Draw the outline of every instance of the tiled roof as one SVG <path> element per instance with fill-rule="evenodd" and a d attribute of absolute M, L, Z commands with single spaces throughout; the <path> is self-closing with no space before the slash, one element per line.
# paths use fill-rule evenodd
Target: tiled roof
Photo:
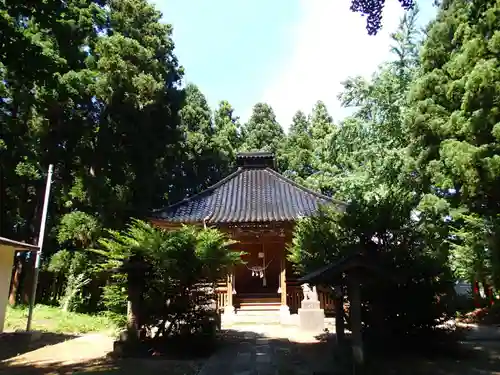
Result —
<path fill-rule="evenodd" d="M 342 202 L 334 201 L 330 198 L 310 190 L 286 178 L 270 168 L 253 164 L 252 168 L 248 166 L 241 167 L 235 172 L 199 194 L 163 209 L 157 210 L 152 214 L 154 218 L 171 222 L 188 223 L 196 222 L 219 223 L 266 222 L 294 221 L 301 217 L 309 216 L 315 213 L 320 205 L 333 204 L 344 206 Z M 252 158 L 256 156 L 247 154 L 238 157 L 240 159 L 246 156 Z"/>

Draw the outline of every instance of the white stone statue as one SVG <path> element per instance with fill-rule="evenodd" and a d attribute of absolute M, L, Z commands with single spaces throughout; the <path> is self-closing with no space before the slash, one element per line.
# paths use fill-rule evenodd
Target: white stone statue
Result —
<path fill-rule="evenodd" d="M 312 290 L 309 285 L 309 284 L 306 283 L 301 285 L 303 291 L 304 299 L 302 300 L 307 301 L 305 300 L 312 301 L 318 301 L 317 291 L 316 286 L 313 286 Z"/>

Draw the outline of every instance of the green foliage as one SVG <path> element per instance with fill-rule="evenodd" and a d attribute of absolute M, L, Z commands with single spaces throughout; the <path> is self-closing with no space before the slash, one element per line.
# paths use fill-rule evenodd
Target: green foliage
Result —
<path fill-rule="evenodd" d="M 273 110 L 268 104 L 262 103 L 258 103 L 253 108 L 252 114 L 242 130 L 243 137 L 244 141 L 242 149 L 246 151 L 269 151 L 277 154 L 280 144 L 284 137 L 284 132 L 281 126 L 277 121 Z"/>
<path fill-rule="evenodd" d="M 125 281 L 121 283 L 114 279 L 115 282 L 111 284 L 107 285 L 103 288 L 102 302 L 105 307 L 107 311 L 117 314 L 126 315 L 126 307 L 127 293 Z"/>
<path fill-rule="evenodd" d="M 84 286 L 90 283 L 91 279 L 87 277 L 85 273 L 76 274 L 72 272 L 68 278 L 63 297 L 61 298 L 60 305 L 63 311 L 67 312 L 70 311 L 75 311 L 84 304 L 84 296 L 82 296 L 81 291 Z"/>
<path fill-rule="evenodd" d="M 74 211 L 63 216 L 60 223 L 57 238 L 58 242 L 61 244 L 68 242 L 75 246 L 88 247 L 97 239 L 101 231 L 101 226 L 96 218 L 84 212 L 78 211 Z"/>
<path fill-rule="evenodd" d="M 447 265 L 447 250 L 446 237 L 441 238 L 441 246 L 436 246 L 435 238 L 428 239 L 427 234 L 426 212 L 421 213 L 421 217 L 417 219 L 414 211 L 417 200 L 412 195 L 400 190 L 391 190 L 383 194 L 374 195 L 368 198 L 360 196 L 349 205 L 345 213 L 323 211 L 319 217 L 304 219 L 297 224 L 290 252 L 289 259 L 302 274 L 316 270 L 322 265 L 334 263 L 354 253 L 364 253 L 372 267 L 379 269 L 376 273 L 366 272 L 362 282 L 363 317 L 364 331 L 367 338 L 376 342 L 382 338 L 387 345 L 394 340 L 411 340 L 418 336 L 431 331 L 447 316 L 452 312 L 451 305 L 446 296 L 452 296 L 453 284 L 450 271 Z"/>
<path fill-rule="evenodd" d="M 127 290 L 126 277 L 121 274 L 113 274 L 107 285 L 102 288 L 101 304 L 104 311 L 103 314 L 116 324 L 117 327 L 122 328 L 127 327 Z"/>
<path fill-rule="evenodd" d="M 91 281 L 89 267 L 89 258 L 87 254 L 80 252 L 76 252 L 72 254 L 72 258 L 67 273 L 67 280 L 63 296 L 61 299 L 60 304 L 63 311 L 75 311 L 85 303 L 85 298 L 82 294 L 82 288 Z"/>
<path fill-rule="evenodd" d="M 339 98 L 343 106 L 354 108 L 354 114 L 335 126 L 322 102 L 317 103 L 310 117 L 310 132 L 312 143 L 313 156 L 310 173 L 303 180 L 309 187 L 348 201 L 362 192 L 368 193 L 395 185 L 407 185 L 407 189 L 415 189 L 411 159 L 406 149 L 410 140 L 408 130 L 404 123 L 407 107 L 407 95 L 411 84 L 419 72 L 417 57 L 421 36 L 416 23 L 418 16 L 418 7 L 402 18 L 398 30 L 392 34 L 393 45 L 391 49 L 393 59 L 385 63 L 368 79 L 361 77 L 351 77 L 344 82 L 344 89 Z M 298 153 L 289 149 L 288 154 Z"/>
<path fill-rule="evenodd" d="M 116 334 L 117 326 L 111 319 L 104 315 L 100 314 L 85 314 L 73 312 L 63 312 L 60 308 L 38 304 L 35 307 L 33 315 L 32 328 L 37 331 L 48 332 L 52 333 L 73 334 L 77 335 L 94 332 L 106 333 L 112 335 Z M 7 307 L 6 314 L 5 328 L 11 331 L 24 330 L 26 327 L 26 321 L 28 314 L 28 306 L 20 306 L 15 308 Z"/>
<path fill-rule="evenodd" d="M 499 5 L 494 1 L 454 1 L 442 7 L 436 20 L 430 25 L 421 55 L 421 75 L 412 86 L 408 125 L 411 131 L 411 149 L 417 161 L 418 176 L 423 188 L 447 200 L 458 213 L 452 223 L 456 237 L 452 261 L 457 274 L 462 277 L 471 277 L 486 273 L 490 275 L 496 287 L 500 287 L 499 269 L 500 229 L 498 222 L 498 204 L 500 197 L 497 187 L 500 181 L 500 148 L 497 136 L 497 124 L 500 118 L 496 97 L 499 93 L 499 73 L 497 16 Z"/>
<path fill-rule="evenodd" d="M 119 271 L 115 278 L 116 286 L 107 286 L 103 303 L 117 312 L 123 311 L 126 303 L 125 298 L 119 303 L 119 296 L 123 297 L 122 282 L 126 276 L 128 287 L 128 299 L 134 304 L 132 313 L 140 311 L 133 319 L 139 321 L 140 329 L 158 328 L 157 335 L 165 337 L 200 332 L 206 323 L 207 318 L 213 309 L 214 287 L 219 280 L 227 275 L 230 266 L 241 261 L 240 254 L 227 248 L 234 243 L 216 229 L 198 229 L 186 225 L 177 230 L 167 231 L 156 228 L 140 220 L 133 220 L 124 232 L 109 231 L 109 237 L 99 240 L 103 250 L 94 250 L 103 257 L 100 265 L 103 269 Z"/>
<path fill-rule="evenodd" d="M 486 242 L 488 237 L 488 223 L 485 223 L 483 218 L 476 214 L 469 214 L 462 212 L 458 212 L 454 217 L 455 221 L 459 223 L 452 233 L 454 236 L 454 241 L 452 241 L 452 251 L 450 255 L 450 263 L 458 279 L 471 281 L 480 280 L 486 280 L 491 283 L 493 282 L 492 277 L 494 273 L 492 266 L 496 259 L 492 259 L 492 254 L 488 249 L 488 243 Z"/>
<path fill-rule="evenodd" d="M 51 256 L 47 269 L 59 276 L 64 276 L 64 291 L 60 301 L 61 308 L 65 311 L 75 311 L 84 308 L 90 296 L 83 296 L 83 288 L 90 283 L 92 274 L 92 257 L 85 251 L 94 244 L 101 232 L 101 226 L 96 218 L 86 213 L 78 211 L 74 211 L 63 216 L 58 229 L 57 239 L 60 244 L 67 244 L 71 246 L 71 250 L 65 249 L 59 250 Z"/>
<path fill-rule="evenodd" d="M 174 314 L 169 304 L 163 312 L 153 301 L 175 293 L 174 307 L 187 313 L 192 307 L 187 291 L 200 283 L 212 283 L 237 258 L 225 259 L 226 238 L 216 231 L 187 228 L 167 234 L 139 220 L 126 227 L 130 217 L 146 218 L 150 211 L 199 192 L 233 171 L 237 151 L 264 150 L 276 153 L 278 169 L 292 179 L 315 190 L 351 203 L 345 215 L 322 211 L 318 217 L 300 222 L 290 257 L 302 273 L 365 245 L 383 249 L 389 269 L 397 263 L 431 276 L 446 262 L 457 278 L 476 279 L 500 287 L 499 148 L 500 130 L 496 97 L 499 89 L 497 3 L 493 1 L 443 1 L 437 18 L 423 34 L 417 26 L 418 7 L 406 13 L 392 37 L 391 57 L 369 77 L 348 77 L 339 101 L 353 110 L 352 115 L 335 124 L 324 103 L 319 100 L 309 113 L 297 112 L 286 136 L 267 103 L 257 103 L 247 123 L 242 125 L 230 102 L 222 101 L 214 111 L 199 88 L 191 83 L 182 87 L 183 70 L 174 53 L 171 25 L 161 22 L 161 14 L 146 0 L 70 0 L 63 2 L 36 2 L 28 6 L 6 1 L 0 13 L 0 121 L 2 125 L 0 189 L 2 235 L 35 243 L 48 163 L 55 164 L 44 263 L 65 285 L 61 304 L 70 310 L 88 308 L 100 289 L 86 284 L 131 261 L 148 265 L 143 271 L 152 277 L 144 283 L 144 307 L 152 311 L 153 320 Z M 114 273 L 103 291 L 102 306 L 119 317 L 125 312 L 124 292 L 129 274 Z M 378 29 L 380 2 L 353 2 L 353 9 L 370 15 L 371 30 Z M 412 284 L 435 292 L 438 287 L 430 282 Z M 108 238 L 96 241 L 108 227 Z M 374 235 L 387 241 L 373 244 Z M 100 251 L 86 252 L 100 244 Z M 399 290 L 388 293 L 398 297 Z"/>
<path fill-rule="evenodd" d="M 5 214 L 0 224 L 3 235 L 30 241 L 34 236 L 43 196 L 45 168 L 51 163 L 56 164 L 48 224 L 57 226 L 65 214 L 74 210 L 91 213 L 105 227 L 120 227 L 131 214 L 142 215 L 153 206 L 162 205 L 172 181 L 164 174 L 177 164 L 172 156 L 179 153 L 178 110 L 182 103 L 182 95 L 176 86 L 180 81 L 182 72 L 173 53 L 172 26 L 160 22 L 161 14 L 145 0 L 105 1 L 71 1 L 66 2 L 42 3 L 28 7 L 5 2 L 0 18 L 2 28 L 0 62 L 1 87 L 0 114 L 2 125 L 2 210 Z"/>
<path fill-rule="evenodd" d="M 234 163 L 237 150 L 242 146 L 241 131 L 241 127 L 238 117 L 234 115 L 234 108 L 226 101 L 221 101 L 214 114 L 215 142 L 220 150 L 222 161 L 222 167 L 230 168 Z"/>
<path fill-rule="evenodd" d="M 91 282 L 92 272 L 92 266 L 88 255 L 80 251 L 70 251 L 63 249 L 53 254 L 46 269 L 54 274 L 58 281 L 63 283 L 63 293 L 59 300 L 59 304 L 64 312 L 84 310 L 90 296 L 83 295 L 83 288 Z"/>
<path fill-rule="evenodd" d="M 286 143 L 280 153 L 280 158 L 279 162 L 284 173 L 293 179 L 296 179 L 299 183 L 313 172 L 313 163 L 314 159 L 313 148 L 313 144 L 311 138 L 311 131 L 309 121 L 306 116 L 302 111 L 298 111 L 294 116 L 286 139 Z"/>
<path fill-rule="evenodd" d="M 206 276 L 211 282 L 215 282 L 228 273 L 228 266 L 232 266 L 240 261 L 241 252 L 228 251 L 231 245 L 235 244 L 236 241 L 229 239 L 227 236 L 217 229 L 208 228 L 196 233 L 196 238 L 197 242 L 196 247 L 196 256 L 200 259 L 202 266 L 201 274 Z"/>
<path fill-rule="evenodd" d="M 47 270 L 54 273 L 59 273 L 66 274 L 69 270 L 73 256 L 71 252 L 66 249 L 62 249 L 53 254 L 51 258 L 47 267 Z"/>
<path fill-rule="evenodd" d="M 184 90 L 184 102 L 180 112 L 180 129 L 182 133 L 181 153 L 179 163 L 174 169 L 178 174 L 176 182 L 181 194 L 177 199 L 197 193 L 226 176 L 234 165 L 235 151 L 239 143 L 238 124 L 232 113 L 232 109 L 228 102 L 223 102 L 213 118 L 211 110 L 204 95 L 196 85 L 188 84 Z"/>
<path fill-rule="evenodd" d="M 302 219 L 298 222 L 294 231 L 294 235 L 288 256 L 288 260 L 293 264 L 298 273 L 305 274 L 319 268 L 323 265 L 337 261 L 343 256 L 352 252 L 352 249 L 348 249 L 344 246 L 353 247 L 349 241 L 349 232 L 342 226 L 342 221 L 345 215 L 339 211 L 322 208 L 318 215 L 313 217 Z"/>

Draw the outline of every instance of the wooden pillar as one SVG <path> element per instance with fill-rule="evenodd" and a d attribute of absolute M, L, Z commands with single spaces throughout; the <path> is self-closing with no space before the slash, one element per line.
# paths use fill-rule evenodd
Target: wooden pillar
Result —
<path fill-rule="evenodd" d="M 230 273 L 227 276 L 227 292 L 226 290 L 227 297 L 226 295 L 227 300 L 225 308 L 232 308 L 233 304 L 233 295 L 234 275 L 234 270 L 231 269 Z"/>
<path fill-rule="evenodd" d="M 236 284 L 235 271 L 233 267 L 231 274 L 232 286 L 231 295 L 233 296 L 237 294 L 236 290 L 237 286 Z"/>
<path fill-rule="evenodd" d="M 281 303 L 282 307 L 287 305 L 287 300 L 286 279 L 286 264 L 285 253 L 283 253 L 280 264 L 280 281 L 281 299 Z"/>
<path fill-rule="evenodd" d="M 349 286 L 348 294 L 350 302 L 351 327 L 352 335 L 352 347 L 355 369 L 361 369 L 364 362 L 363 346 L 362 339 L 362 330 L 361 307 L 361 295 L 359 278 L 356 269 L 348 273 L 348 288 Z"/>
<path fill-rule="evenodd" d="M 335 291 L 335 299 L 334 303 L 335 311 L 335 320 L 336 332 L 337 342 L 339 346 L 345 344 L 345 334 L 344 319 L 344 315 L 343 294 L 342 285 L 339 283 L 335 288 L 334 293 Z"/>

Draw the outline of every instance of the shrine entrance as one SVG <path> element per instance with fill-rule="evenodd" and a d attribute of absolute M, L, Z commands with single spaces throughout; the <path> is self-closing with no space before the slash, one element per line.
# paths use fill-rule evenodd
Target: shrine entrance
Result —
<path fill-rule="evenodd" d="M 277 242 L 271 243 L 248 243 L 238 244 L 238 250 L 247 253 L 241 257 L 244 263 L 237 266 L 234 272 L 235 278 L 235 283 L 234 287 L 236 296 L 242 296 L 250 294 L 255 295 L 268 295 L 272 294 L 276 296 L 280 293 L 280 278 L 281 264 L 284 253 L 284 243 Z"/>

